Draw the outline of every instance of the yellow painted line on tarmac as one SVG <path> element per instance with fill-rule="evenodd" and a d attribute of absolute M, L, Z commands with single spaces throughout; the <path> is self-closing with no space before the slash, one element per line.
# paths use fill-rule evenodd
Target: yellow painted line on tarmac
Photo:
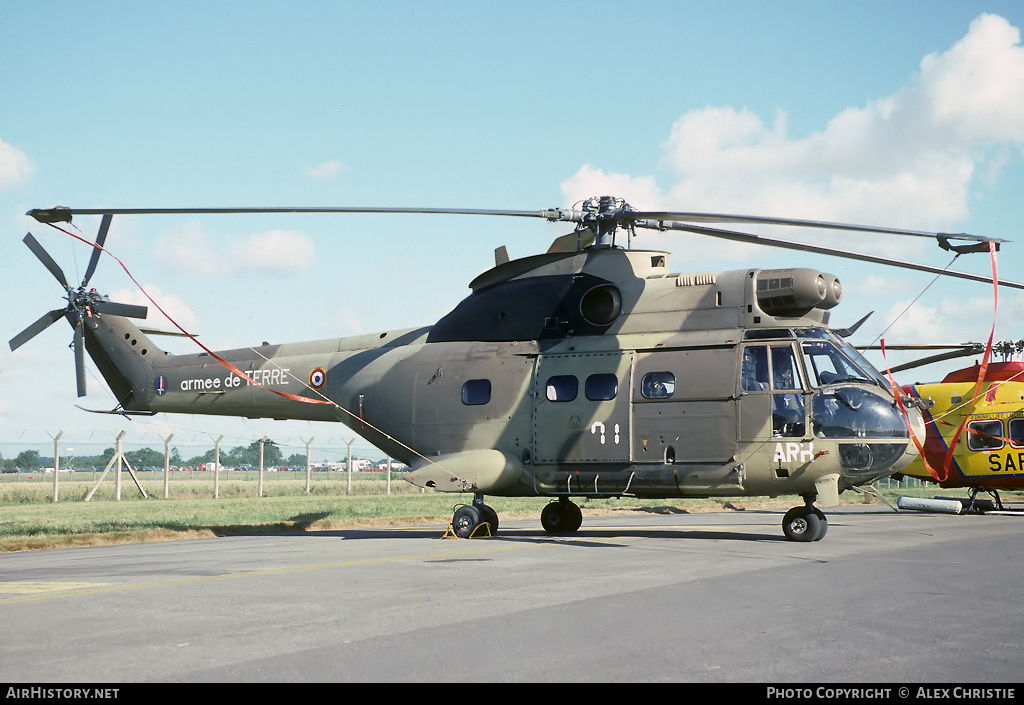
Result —
<path fill-rule="evenodd" d="M 443 558 L 476 554 L 525 549 L 543 544 L 530 543 L 488 548 L 484 547 L 456 551 L 434 552 L 385 558 L 373 558 L 325 564 L 306 565 L 264 570 L 246 571 L 210 576 L 199 576 L 120 585 L 105 583 L 0 583 L 0 585 L 78 585 L 74 592 L 64 592 L 53 594 L 24 594 L 30 591 L 9 591 L 23 594 L 19 597 L 0 598 L 0 605 L 86 595 L 102 594 L 141 589 L 185 585 L 232 579 L 298 573 L 309 571 L 333 569 L 407 561 Z"/>
<path fill-rule="evenodd" d="M 568 543 L 644 538 L 630 533 L 634 531 L 657 532 L 666 530 L 685 531 L 696 534 L 719 531 L 738 532 L 779 527 L 776 523 L 758 523 L 747 524 L 699 525 L 676 524 L 653 527 L 648 525 L 597 527 L 587 527 L 586 535 L 546 536 L 548 541 L 494 545 L 491 539 L 458 539 L 459 542 L 470 541 L 478 547 L 449 551 L 429 552 L 391 557 L 363 559 L 323 564 L 304 565 L 266 570 L 246 571 L 210 576 L 198 576 L 119 585 L 109 583 L 38 581 L 0 581 L 0 594 L 16 595 L 8 598 L 0 597 L 0 605 L 50 599 L 192 584 L 240 578 L 288 574 L 408 561 L 425 560 L 518 550 L 541 546 L 556 546 Z M 871 518 L 844 516 L 839 520 L 843 523 L 867 523 L 897 521 L 911 515 L 902 513 Z"/>
<path fill-rule="evenodd" d="M 70 591 L 103 586 L 107 583 L 83 582 L 28 581 L 20 581 L 4 582 L 0 581 L 0 594 L 29 594 Z"/>

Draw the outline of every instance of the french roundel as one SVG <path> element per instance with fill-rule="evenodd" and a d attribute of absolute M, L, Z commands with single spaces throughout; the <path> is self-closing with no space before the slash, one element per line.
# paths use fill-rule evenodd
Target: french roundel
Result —
<path fill-rule="evenodd" d="M 309 383 L 312 388 L 318 390 L 324 386 L 326 379 L 326 373 L 324 369 L 318 367 L 311 372 L 309 378 Z"/>

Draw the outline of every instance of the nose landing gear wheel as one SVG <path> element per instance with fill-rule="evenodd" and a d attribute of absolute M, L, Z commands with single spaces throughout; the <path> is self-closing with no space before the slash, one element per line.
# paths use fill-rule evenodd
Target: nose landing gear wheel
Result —
<path fill-rule="evenodd" d="M 827 518 L 820 510 L 812 506 L 794 507 L 785 514 L 782 524 L 784 533 L 789 540 L 800 542 L 809 542 L 819 540 L 825 536 L 828 527 Z"/>
<path fill-rule="evenodd" d="M 547 505 L 541 512 L 541 523 L 547 533 L 557 535 L 567 535 L 575 533 L 582 524 L 582 513 L 577 505 L 565 499 L 561 499 Z"/>

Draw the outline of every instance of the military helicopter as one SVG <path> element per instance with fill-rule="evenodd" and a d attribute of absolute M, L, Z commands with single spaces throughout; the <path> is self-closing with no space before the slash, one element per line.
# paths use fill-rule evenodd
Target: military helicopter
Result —
<path fill-rule="evenodd" d="M 995 508 L 1004 509 L 999 490 L 1024 490 L 1024 362 L 1007 359 L 1024 351 L 1024 341 L 1004 341 L 993 346 L 992 350 L 1004 358 L 998 362 L 985 361 L 949 373 L 939 382 L 904 385 L 902 389 L 909 397 L 920 400 L 927 433 L 918 439 L 921 454 L 897 474 L 936 483 L 943 488 L 966 488 L 970 490 L 967 509 L 974 507 L 976 495 L 983 491 L 993 495 Z M 895 372 L 952 357 L 986 352 L 984 345 L 970 343 L 963 345 L 935 346 L 951 348 L 955 351 L 893 368 Z M 903 346 L 911 350 L 917 346 Z"/>
<path fill-rule="evenodd" d="M 635 210 L 619 197 L 597 197 L 572 207 L 538 211 L 384 208 L 52 209 L 28 211 L 37 220 L 58 228 L 77 214 L 103 216 L 83 282 L 75 289 L 30 232 L 23 241 L 66 290 L 67 306 L 47 313 L 10 341 L 12 351 L 63 317 L 73 326 L 79 396 L 85 393 L 83 351 L 87 351 L 117 399 L 116 414 L 185 413 L 341 422 L 411 468 L 410 483 L 444 492 L 473 493 L 473 502 L 456 507 L 450 527 L 459 538 L 493 534 L 499 526 L 496 512 L 484 503 L 486 496 L 550 496 L 540 518 L 547 533 L 565 535 L 578 531 L 583 515 L 571 497 L 714 497 L 799 495 L 804 503 L 786 512 L 781 528 L 790 541 L 814 541 L 823 538 L 829 524 L 820 508 L 838 505 L 840 493 L 904 469 L 916 455 L 908 430 L 925 433 L 920 410 L 910 396 L 903 415 L 888 381 L 843 339 L 855 329 L 831 330 L 826 324 L 843 291 L 836 276 L 806 268 L 672 273 L 666 252 L 632 248 L 635 229 L 676 230 L 988 281 L 985 277 L 706 226 L 705 222 L 758 223 L 933 238 L 948 250 L 977 251 L 999 241 L 988 238 L 779 218 Z M 499 247 L 494 267 L 470 282 L 471 294 L 432 326 L 344 338 L 228 350 L 171 355 L 128 319 L 146 317 L 146 308 L 112 302 L 89 287 L 113 216 L 126 213 L 437 213 L 541 218 L 576 225 L 545 253 L 512 260 Z"/>

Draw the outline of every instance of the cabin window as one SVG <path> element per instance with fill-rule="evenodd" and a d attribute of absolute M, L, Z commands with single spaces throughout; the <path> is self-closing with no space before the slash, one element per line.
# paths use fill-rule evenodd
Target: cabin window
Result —
<path fill-rule="evenodd" d="M 1004 446 L 1002 424 L 1001 420 L 986 420 L 982 421 L 973 421 L 968 424 L 968 449 L 979 451 L 1000 449 Z"/>
<path fill-rule="evenodd" d="M 586 381 L 585 386 L 585 395 L 588 400 L 597 401 L 602 401 L 614 399 L 616 395 L 618 382 L 616 375 L 608 373 L 602 373 L 589 376 Z"/>
<path fill-rule="evenodd" d="M 1020 448 L 1024 447 L 1024 418 L 1015 418 L 1008 421 L 1009 432 L 1008 437 L 1012 446 L 1016 448 Z"/>
<path fill-rule="evenodd" d="M 651 372 L 644 375 L 641 381 L 641 392 L 643 397 L 647 399 L 656 399 L 669 398 L 674 394 L 675 386 L 675 378 L 672 372 L 661 371 L 659 372 Z"/>
<path fill-rule="evenodd" d="M 567 375 L 549 377 L 546 387 L 546 397 L 549 401 L 556 402 L 566 402 L 574 400 L 578 393 L 578 381 L 575 376 Z"/>
<path fill-rule="evenodd" d="M 467 405 L 482 405 L 486 404 L 490 401 L 492 389 L 490 380 L 486 379 L 473 379 L 465 382 L 462 389 L 462 402 Z"/>

